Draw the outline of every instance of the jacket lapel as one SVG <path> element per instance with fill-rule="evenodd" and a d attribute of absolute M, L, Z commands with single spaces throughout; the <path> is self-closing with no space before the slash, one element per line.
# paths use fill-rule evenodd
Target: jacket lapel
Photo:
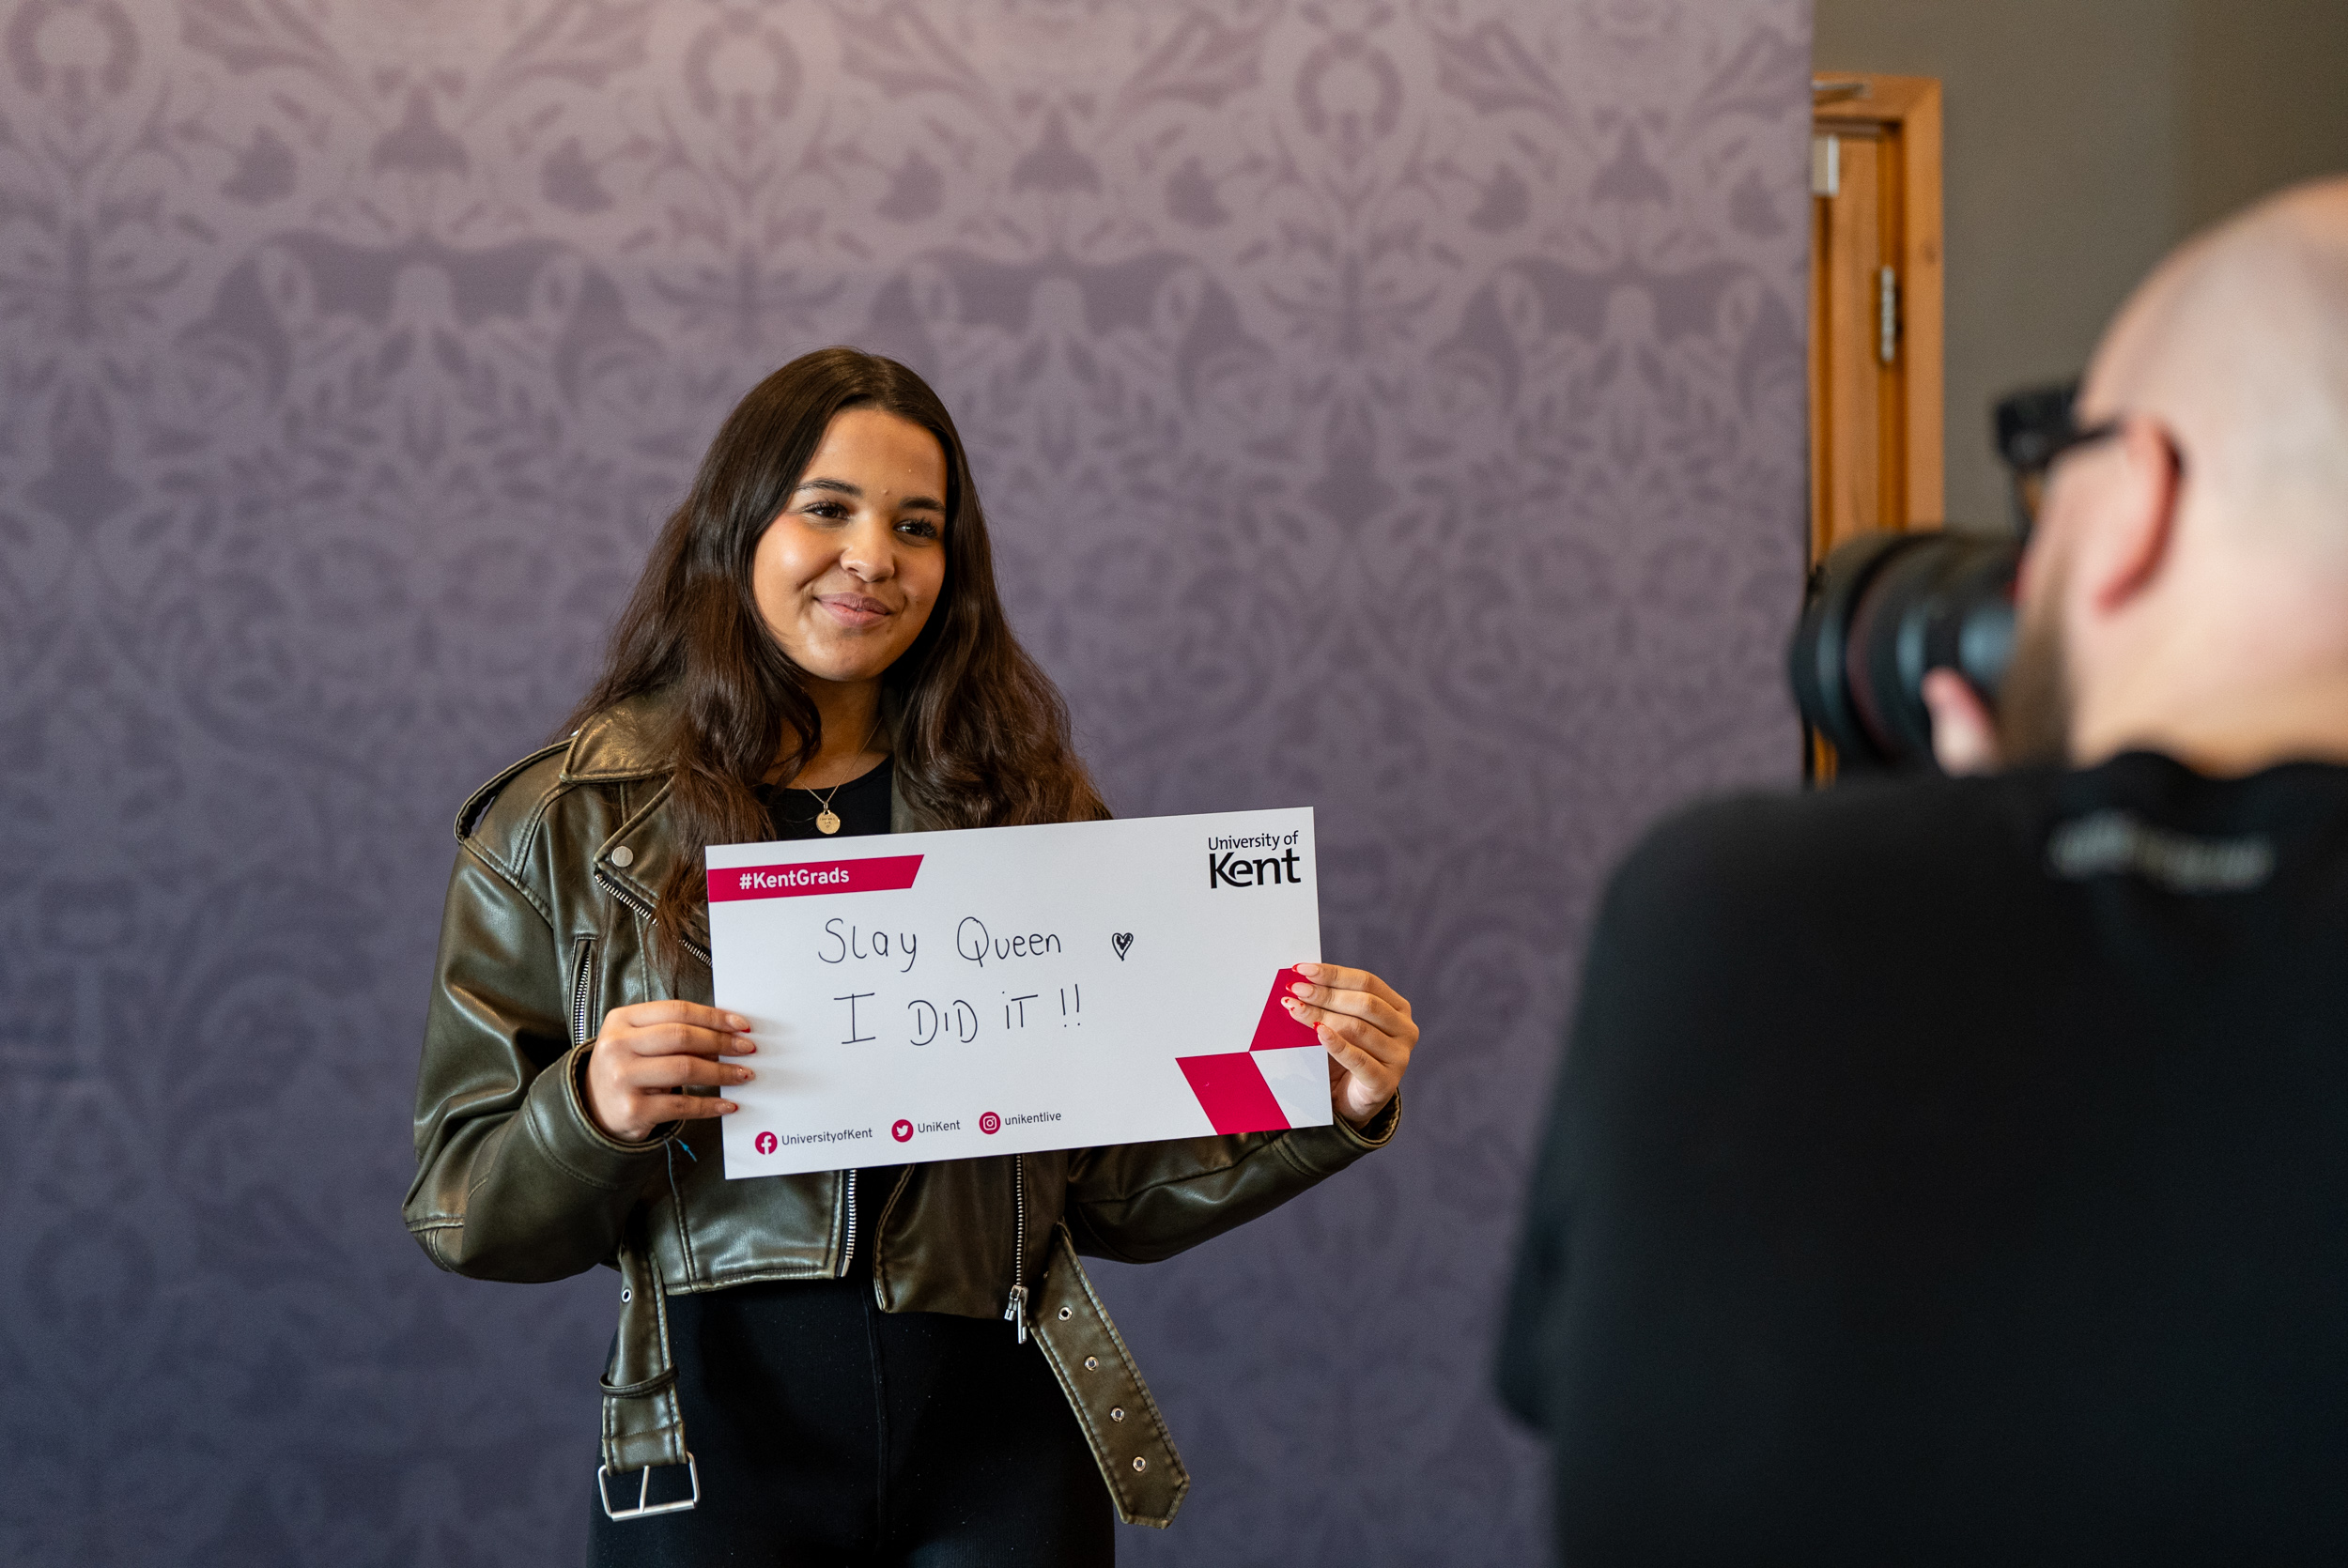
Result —
<path fill-rule="evenodd" d="M 647 920 L 651 919 L 660 894 L 687 855 L 698 864 L 702 856 L 699 848 L 684 845 L 671 822 L 672 782 L 664 778 L 646 800 L 596 851 L 594 869 L 596 879 Z M 704 963 L 709 962 L 709 935 L 705 897 L 688 904 L 678 934 L 686 948 Z"/>
<path fill-rule="evenodd" d="M 659 780 L 641 803 L 596 850 L 593 866 L 595 878 L 642 918 L 652 921 L 660 895 L 685 856 L 700 861 L 700 846 L 683 844 L 672 822 L 668 735 L 671 720 L 666 704 L 652 696 L 624 700 L 594 717 L 574 735 L 565 757 L 563 778 L 567 783 L 623 783 L 656 778 Z M 710 960 L 706 903 L 698 899 L 689 906 L 678 935 L 687 950 L 705 963 Z"/>

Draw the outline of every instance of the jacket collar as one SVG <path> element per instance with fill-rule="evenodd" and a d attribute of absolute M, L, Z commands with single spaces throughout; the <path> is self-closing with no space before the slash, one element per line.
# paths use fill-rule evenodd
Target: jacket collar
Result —
<path fill-rule="evenodd" d="M 641 778 L 668 773 L 672 766 L 666 740 L 673 708 L 664 692 L 631 697 L 594 715 L 573 734 L 561 772 L 564 782 L 601 782 Z"/>

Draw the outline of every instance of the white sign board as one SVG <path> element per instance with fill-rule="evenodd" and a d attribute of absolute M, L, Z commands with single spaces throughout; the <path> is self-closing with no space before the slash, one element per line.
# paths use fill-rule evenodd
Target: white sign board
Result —
<path fill-rule="evenodd" d="M 1313 1033 L 1280 1006 L 1297 963 L 1320 959 L 1312 811 L 1293 809 L 725 846 L 707 851 L 716 1005 L 750 1019 L 755 1080 L 726 1092 L 742 1108 L 724 1121 L 725 1175 L 734 1178 L 1330 1124 L 1327 1057 Z"/>

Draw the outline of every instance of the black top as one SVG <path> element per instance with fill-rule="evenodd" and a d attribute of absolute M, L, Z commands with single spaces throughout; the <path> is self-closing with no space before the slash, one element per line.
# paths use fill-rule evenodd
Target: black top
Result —
<path fill-rule="evenodd" d="M 2297 763 L 2226 783 L 2141 753 L 2087 772 L 1841 786 L 1812 797 L 1741 799 L 1694 809 L 1652 834 L 1615 876 L 1591 941 L 1577 1019 L 1535 1182 L 1500 1360 L 1503 1396 L 1551 1436 L 1560 1548 L 1571 1563 L 2310 1562 L 2348 1552 L 2348 770 Z"/>
<path fill-rule="evenodd" d="M 837 838 L 887 834 L 890 831 L 893 761 L 885 758 L 877 766 L 834 789 L 815 791 L 774 785 L 763 786 L 756 793 L 767 809 L 778 841 L 825 838 L 817 824 L 825 801 L 842 821 Z"/>

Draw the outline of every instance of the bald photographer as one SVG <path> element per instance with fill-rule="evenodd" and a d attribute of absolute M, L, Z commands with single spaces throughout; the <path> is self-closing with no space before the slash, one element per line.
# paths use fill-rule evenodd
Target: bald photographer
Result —
<path fill-rule="evenodd" d="M 2044 494 L 2016 579 L 2012 654 L 1991 702 L 1954 652 L 1913 693 L 1941 770 L 1701 806 L 1653 831 L 1615 875 L 1600 911 L 1523 1227 L 1499 1364 L 1504 1399 L 1551 1444 L 1558 1555 L 1568 1563 L 2335 1562 L 2348 1550 L 2348 179 L 2292 190 L 2191 242 L 2159 267 L 2111 323 L 2046 465 Z"/>

